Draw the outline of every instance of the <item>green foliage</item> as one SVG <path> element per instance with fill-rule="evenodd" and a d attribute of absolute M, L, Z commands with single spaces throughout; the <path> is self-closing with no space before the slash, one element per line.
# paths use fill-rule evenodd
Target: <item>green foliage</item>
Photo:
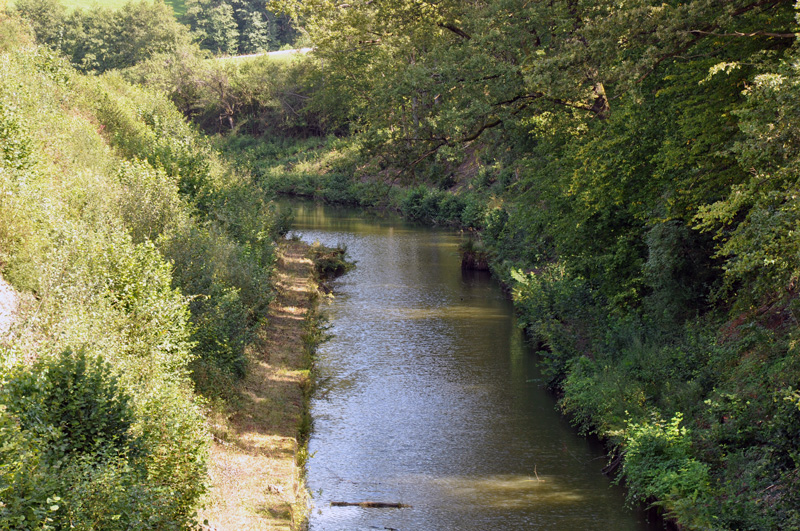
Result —
<path fill-rule="evenodd" d="M 38 42 L 50 46 L 66 55 L 74 65 L 86 72 L 99 72 L 131 66 L 158 53 L 173 52 L 190 41 L 186 28 L 176 22 L 171 9 L 162 2 L 129 2 L 117 9 L 97 6 L 89 10 L 73 10 L 69 14 L 59 1 L 47 0 L 23 0 L 15 3 L 15 10 L 24 18 L 30 21 Z"/>
<path fill-rule="evenodd" d="M 758 3 L 693 1 L 669 4 L 493 1 L 472 3 L 396 0 L 339 5 L 313 0 L 280 4 L 304 22 L 316 46 L 303 75 L 290 80 L 305 98 L 291 106 L 303 120 L 322 109 L 327 132 L 352 133 L 347 156 L 332 157 L 343 141 L 270 142 L 257 147 L 240 139 L 228 143 L 266 186 L 277 192 L 398 210 L 410 219 L 479 229 L 493 268 L 512 288 L 521 323 L 541 347 L 540 355 L 550 384 L 560 389 L 560 406 L 584 432 L 595 432 L 626 454 L 623 470 L 635 498 L 658 502 L 682 527 L 768 529 L 796 521 L 797 477 L 793 445 L 796 415 L 786 399 L 796 384 L 797 185 L 797 8 L 790 2 Z M 245 85 L 258 85 L 256 75 L 243 80 Z M 241 105 L 242 97 L 224 100 Z"/>
<path fill-rule="evenodd" d="M 744 304 L 757 302 L 795 283 L 798 273 L 796 266 L 798 211 L 796 195 L 798 162 L 800 155 L 800 132 L 796 125 L 800 110 L 796 100 L 800 86 L 797 81 L 797 51 L 796 46 L 785 60 L 766 72 L 755 77 L 746 91 L 747 103 L 736 111 L 743 136 L 733 145 L 732 150 L 741 166 L 750 170 L 751 178 L 731 188 L 724 198 L 703 207 L 697 216 L 701 228 L 713 231 L 721 243 L 718 256 L 726 259 L 725 269 L 728 292 L 735 287 Z"/>
<path fill-rule="evenodd" d="M 342 245 L 332 248 L 327 248 L 320 245 L 314 245 L 311 249 L 311 256 L 315 269 L 315 273 L 319 280 L 324 282 L 331 280 L 346 273 L 355 267 L 355 263 L 347 259 L 347 247 Z"/>
<path fill-rule="evenodd" d="M 310 97 L 320 67 L 317 63 L 299 55 L 287 61 L 276 60 L 267 55 L 239 60 L 205 60 L 200 52 L 187 48 L 176 54 L 162 54 L 126 72 L 127 78 L 166 92 L 183 113 L 207 132 L 256 136 L 288 135 L 304 138 L 310 135 L 321 135 L 336 131 L 341 127 L 331 116 L 332 112 L 310 105 Z"/>
<path fill-rule="evenodd" d="M 527 273 L 513 269 L 510 274 L 515 282 L 513 294 L 515 304 L 520 311 L 520 323 L 546 350 L 548 360 L 546 373 L 553 383 L 564 375 L 566 367 L 573 357 L 584 354 L 583 350 L 588 346 L 589 332 L 586 327 L 597 310 L 595 296 L 584 281 L 570 276 L 561 264 L 556 263 L 546 266 L 543 270 Z"/>
<path fill-rule="evenodd" d="M 658 504 L 664 506 L 669 515 L 677 518 L 691 529 L 707 529 L 713 526 L 715 518 L 709 513 L 709 466 L 692 457 L 689 431 L 680 425 L 683 419 L 681 414 L 677 413 L 667 422 L 655 415 L 651 420 L 640 423 L 629 423 L 626 432 L 626 452 L 623 468 L 629 489 L 629 498 L 636 500 L 658 500 Z"/>
<path fill-rule="evenodd" d="M 24 185 L 26 181 L 33 178 L 35 160 L 31 135 L 20 122 L 17 110 L 8 102 L 2 101 L 0 105 L 0 162 L 0 219 L 0 264 L 7 263 L 12 260 L 14 255 L 19 252 L 24 236 L 30 229 L 30 218 L 26 216 L 28 209 L 18 198 L 14 192 Z"/>
<path fill-rule="evenodd" d="M 169 102 L 142 89 L 130 86 L 115 76 L 109 76 L 102 92 L 89 104 L 95 106 L 97 118 L 103 126 L 103 134 L 120 154 L 148 161 L 122 165 L 117 175 L 122 187 L 122 217 L 134 238 L 150 240 L 175 267 L 174 283 L 191 301 L 194 351 L 205 368 L 195 367 L 198 381 L 210 370 L 241 376 L 244 370 L 244 348 L 252 328 L 263 316 L 272 297 L 270 274 L 274 259 L 272 213 L 264 192 L 257 189 L 246 176 L 231 171 L 196 134 Z M 190 205 L 203 222 L 201 227 L 189 214 Z M 214 386 L 201 385 L 205 392 L 213 392 Z"/>
<path fill-rule="evenodd" d="M 103 453 L 107 455 L 136 454 L 138 443 L 131 433 L 133 413 L 128 396 L 122 393 L 109 365 L 99 358 L 88 358 L 83 351 L 76 354 L 66 351 L 53 360 L 41 358 L 31 369 L 6 379 L 3 385 L 2 402 L 8 413 L 18 418 L 21 430 L 30 433 L 41 446 L 42 458 L 50 464 L 58 463 L 65 456 Z"/>
<path fill-rule="evenodd" d="M 486 215 L 483 200 L 475 195 L 466 193 L 456 194 L 430 188 L 424 185 L 420 185 L 406 190 L 398 194 L 397 202 L 400 211 L 407 219 L 429 223 L 454 224 L 473 229 L 479 229 L 483 227 Z"/>
<path fill-rule="evenodd" d="M 134 243 L 141 243 L 145 241 L 156 241 L 160 235 L 173 233 L 180 226 L 187 223 L 186 205 L 180 197 L 178 184 L 162 170 L 157 170 L 148 164 L 137 161 L 121 163 L 117 171 L 117 177 L 122 187 L 120 201 L 120 216 Z"/>
<path fill-rule="evenodd" d="M 239 31 L 233 15 L 233 8 L 225 2 L 215 5 L 209 2 L 194 1 L 190 0 L 187 4 L 187 11 L 186 16 L 188 21 L 199 41 L 200 45 L 218 54 L 233 54 L 238 49 Z"/>
<path fill-rule="evenodd" d="M 668 321 L 680 322 L 691 316 L 692 311 L 696 311 L 707 307 L 705 297 L 710 291 L 716 276 L 708 257 L 713 252 L 711 242 L 679 221 L 675 220 L 654 225 L 645 235 L 645 242 L 648 248 L 648 258 L 642 268 L 645 282 L 651 290 L 645 301 L 646 306 L 652 314 Z"/>
<path fill-rule="evenodd" d="M 153 529 L 187 529 L 206 490 L 207 435 L 201 407 L 189 376 L 195 368 L 199 388 L 216 395 L 242 370 L 242 350 L 251 330 L 262 319 L 272 295 L 270 276 L 274 259 L 273 210 L 263 189 L 225 164 L 165 97 L 127 83 L 117 75 L 84 77 L 48 50 L 29 46 L 0 54 L 0 230 L 2 275 L 25 295 L 13 333 L 6 337 L 3 351 L 0 465 L 0 528 Z M 202 382 L 201 371 L 214 376 Z"/>
<path fill-rule="evenodd" d="M 28 21 L 38 42 L 52 45 L 58 42 L 61 37 L 61 32 L 67 16 L 67 11 L 64 5 L 58 0 L 18 0 L 14 2 L 14 10 L 21 16 Z"/>
<path fill-rule="evenodd" d="M 182 19 L 189 27 L 202 48 L 209 50 L 218 54 L 254 53 L 278 49 L 284 45 L 292 43 L 297 36 L 297 32 L 288 16 L 276 14 L 268 10 L 268 4 L 242 0 L 187 0 L 186 11 Z"/>
<path fill-rule="evenodd" d="M 0 396 L 0 428 L 4 442 L 0 460 L 0 489 L 4 502 L 0 510 L 0 525 L 6 529 L 64 529 L 180 529 L 191 523 L 191 513 L 181 504 L 196 502 L 197 491 L 190 500 L 181 499 L 158 481 L 159 472 L 154 465 L 166 456 L 151 455 L 159 449 L 148 441 L 147 434 L 137 433 L 137 415 L 131 399 L 122 388 L 110 365 L 101 359 L 67 351 L 53 357 L 42 356 L 31 368 L 10 362 L 6 352 L 3 386 Z M 177 472 L 177 467 L 170 467 L 170 472 Z M 174 487 L 186 488 L 177 482 Z"/>
<path fill-rule="evenodd" d="M 49 517 L 50 507 L 58 507 L 53 498 L 47 498 L 49 488 L 36 488 L 46 481 L 46 477 L 40 471 L 38 464 L 39 456 L 34 444 L 21 430 L 17 419 L 7 413 L 5 407 L 0 407 L 0 437 L 3 443 L 0 447 L 0 494 L 3 500 L 3 505 L 0 509 L 0 523 L 7 529 L 24 528 L 26 521 L 33 524 L 44 521 Z"/>

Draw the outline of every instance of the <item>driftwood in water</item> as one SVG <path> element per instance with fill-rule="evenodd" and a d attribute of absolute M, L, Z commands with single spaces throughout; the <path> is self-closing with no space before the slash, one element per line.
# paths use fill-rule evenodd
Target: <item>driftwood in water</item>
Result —
<path fill-rule="evenodd" d="M 335 502 L 331 502 L 331 506 L 340 507 L 344 507 L 353 506 L 365 508 L 409 508 L 412 506 L 406 504 L 398 503 L 372 502 L 374 501 L 354 502 Z"/>

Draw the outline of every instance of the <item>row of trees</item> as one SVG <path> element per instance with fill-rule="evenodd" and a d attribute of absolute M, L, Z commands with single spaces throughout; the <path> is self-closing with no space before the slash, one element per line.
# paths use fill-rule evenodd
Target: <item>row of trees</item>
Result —
<path fill-rule="evenodd" d="M 186 13 L 177 19 L 171 8 L 161 2 L 129 2 L 117 10 L 100 6 L 89 10 L 69 10 L 58 0 L 21 0 L 15 3 L 15 11 L 31 23 L 38 42 L 53 47 L 68 57 L 72 63 L 83 71 L 100 72 L 132 66 L 157 54 L 191 50 L 190 43 L 196 43 L 199 47 L 212 53 L 232 55 L 277 49 L 296 40 L 299 35 L 289 16 L 275 14 L 267 10 L 263 3 L 240 0 L 230 3 L 207 0 L 189 0 L 186 4 Z"/>
<path fill-rule="evenodd" d="M 280 15 L 267 10 L 267 2 L 248 0 L 187 0 L 186 5 L 186 13 L 181 19 L 189 26 L 202 48 L 210 50 L 214 53 L 232 55 L 254 53 L 277 49 L 284 45 L 294 43 L 299 34 L 295 26 L 287 15 Z"/>
<path fill-rule="evenodd" d="M 101 72 L 131 66 L 157 53 L 172 53 L 189 45 L 190 37 L 185 27 L 177 22 L 170 8 L 163 3 L 129 3 L 117 10 L 101 7 L 86 11 L 80 10 L 69 11 L 57 0 L 24 0 L 15 3 L 15 10 L 32 25 L 37 42 L 51 47 L 65 55 L 76 67 L 85 72 Z"/>

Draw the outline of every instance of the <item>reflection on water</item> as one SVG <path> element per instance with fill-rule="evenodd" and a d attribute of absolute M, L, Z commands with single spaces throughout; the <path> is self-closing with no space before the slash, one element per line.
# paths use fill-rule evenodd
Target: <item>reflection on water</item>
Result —
<path fill-rule="evenodd" d="M 444 495 L 452 498 L 454 503 L 473 505 L 485 505 L 493 508 L 525 510 L 536 505 L 567 505 L 580 503 L 588 494 L 577 490 L 566 489 L 558 484 L 558 477 L 538 475 L 534 476 L 506 474 L 487 477 L 462 477 L 433 479 L 433 482 L 442 486 Z"/>
<path fill-rule="evenodd" d="M 394 308 L 383 311 L 382 318 L 409 319 L 432 319 L 441 317 L 442 313 L 446 313 L 448 319 L 472 319 L 476 320 L 495 319 L 508 319 L 507 313 L 497 311 L 493 312 L 488 312 L 481 308 L 454 305 L 443 308 L 428 309 L 422 308 Z"/>
<path fill-rule="evenodd" d="M 602 450 L 579 436 L 555 411 L 553 398 L 542 388 L 536 362 L 515 325 L 512 308 L 499 286 L 484 274 L 462 274 L 458 254 L 459 234 L 413 227 L 396 220 L 361 217 L 350 212 L 308 205 L 295 207 L 297 233 L 308 242 L 318 240 L 327 245 L 345 244 L 358 266 L 335 283 L 336 297 L 322 307 L 331 321 L 333 339 L 320 348 L 317 365 L 321 386 L 312 402 L 313 432 L 309 445 L 308 484 L 314 497 L 310 525 L 313 531 L 370 529 L 427 530 L 590 529 L 647 530 L 640 516 L 624 508 L 624 493 L 599 472 L 605 463 Z M 330 506 L 333 501 L 352 502 L 372 501 L 409 504 L 411 508 L 387 509 Z"/>

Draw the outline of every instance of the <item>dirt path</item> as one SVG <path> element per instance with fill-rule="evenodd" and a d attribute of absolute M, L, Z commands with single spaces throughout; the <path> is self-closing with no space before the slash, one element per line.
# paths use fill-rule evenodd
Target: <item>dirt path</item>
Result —
<path fill-rule="evenodd" d="M 239 384 L 241 399 L 228 419 L 225 440 L 215 440 L 211 451 L 210 470 L 212 483 L 210 507 L 200 513 L 200 521 L 209 520 L 208 528 L 220 531 L 297 529 L 305 518 L 306 492 L 296 460 L 298 445 L 298 429 L 303 411 L 303 388 L 309 381 L 303 345 L 304 319 L 315 298 L 317 287 L 312 278 L 313 263 L 306 256 L 308 246 L 300 242 L 289 241 L 282 245 L 277 271 L 277 296 L 271 307 L 267 323 L 260 332 L 258 340 L 249 348 L 249 374 Z"/>

